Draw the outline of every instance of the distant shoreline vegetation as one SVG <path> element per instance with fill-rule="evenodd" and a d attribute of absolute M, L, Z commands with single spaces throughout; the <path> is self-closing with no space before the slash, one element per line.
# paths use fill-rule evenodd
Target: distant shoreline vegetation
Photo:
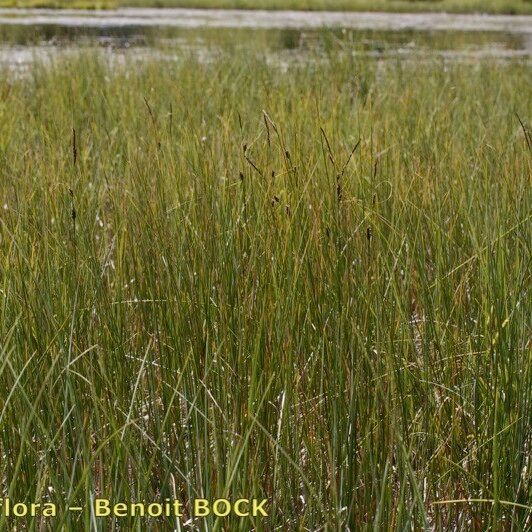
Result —
<path fill-rule="evenodd" d="M 377 12 L 419 12 L 428 11 L 433 12 L 470 13 L 477 12 L 497 14 L 532 14 L 532 1 L 528 0 L 379 0 L 71 0 L 0 0 L 0 7 L 37 8 L 66 8 L 89 9 L 104 9 L 120 7 L 171 7 L 196 8 L 251 9 L 299 10 L 379 11 Z"/>

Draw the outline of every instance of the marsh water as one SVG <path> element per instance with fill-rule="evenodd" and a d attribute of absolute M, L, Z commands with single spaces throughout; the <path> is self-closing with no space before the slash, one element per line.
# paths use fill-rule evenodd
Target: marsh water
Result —
<path fill-rule="evenodd" d="M 259 49 L 268 59 L 284 64 L 294 61 L 314 60 L 332 53 L 346 53 L 374 58 L 378 60 L 402 59 L 419 61 L 440 58 L 445 61 L 476 61 L 487 57 L 502 60 L 520 60 L 530 64 L 532 57 L 532 16 L 458 15 L 430 13 L 414 14 L 211 10 L 187 9 L 125 9 L 88 11 L 37 9 L 0 9 L 0 68 L 22 72 L 26 71 L 36 62 L 44 62 L 85 49 L 98 49 L 109 59 L 142 61 L 154 57 L 172 60 L 182 57 L 183 53 L 192 54 L 206 60 L 216 57 L 216 51 L 228 46 L 242 50 Z"/>

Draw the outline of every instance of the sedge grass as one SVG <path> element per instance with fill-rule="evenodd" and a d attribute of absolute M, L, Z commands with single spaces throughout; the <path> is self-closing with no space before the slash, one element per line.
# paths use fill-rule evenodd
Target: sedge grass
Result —
<path fill-rule="evenodd" d="M 118 502 L 249 496 L 269 499 L 267 519 L 208 518 L 195 524 L 208 530 L 375 530 L 434 529 L 524 530 L 531 526 L 531 316 L 531 154 L 525 133 L 530 116 L 531 71 L 525 62 L 464 64 L 359 61 L 338 55 L 284 69 L 250 52 L 226 51 L 213 63 L 184 58 L 178 64 L 156 61 L 110 68 L 97 56 L 88 54 L 47 67 L 33 68 L 25 78 L 0 78 L 0 347 L 0 443 L 3 498 L 78 506 L 101 494 Z M 174 519 L 94 519 L 86 508 L 79 516 L 63 512 L 54 520 L 27 518 L 23 525 L 34 529 L 163 530 L 179 528 Z M 11 529 L 21 522 L 0 514 L 0 529 Z"/>

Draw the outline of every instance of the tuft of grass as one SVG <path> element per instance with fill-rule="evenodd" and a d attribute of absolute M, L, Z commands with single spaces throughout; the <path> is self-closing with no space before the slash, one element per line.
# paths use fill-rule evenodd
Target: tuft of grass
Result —
<path fill-rule="evenodd" d="M 185 56 L 175 63 L 154 60 L 110 67 L 97 55 L 88 54 L 32 70 L 23 78 L 0 77 L 0 387 L 0 470 L 3 498 L 85 506 L 81 515 L 61 511 L 56 521 L 27 517 L 24 526 L 49 529 L 175 529 L 176 519 L 131 518 L 94 520 L 87 506 L 99 494 L 119 502 L 248 496 L 268 499 L 268 518 L 208 517 L 195 523 L 210 530 L 389 529 L 528 529 L 531 523 L 532 309 L 530 295 L 532 241 L 529 132 L 531 72 L 525 62 L 461 64 L 358 60 L 337 52 L 285 68 L 252 51 L 227 49 L 207 63 Z M 11 529 L 21 523 L 0 513 L 0 529 Z"/>

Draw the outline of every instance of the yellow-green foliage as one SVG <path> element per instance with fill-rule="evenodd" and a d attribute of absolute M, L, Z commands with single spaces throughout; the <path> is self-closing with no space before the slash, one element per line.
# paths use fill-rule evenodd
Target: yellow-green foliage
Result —
<path fill-rule="evenodd" d="M 88 9 L 106 9 L 118 6 L 116 0 L 0 0 L 0 7 L 47 8 L 65 8 Z"/>
<path fill-rule="evenodd" d="M 345 10 L 365 11 L 397 11 L 401 12 L 418 11 L 484 12 L 503 13 L 532 13 L 532 3 L 528 0 L 443 0 L 439 1 L 427 0 L 117 0 L 121 5 L 142 6 L 140 5 L 222 8 L 274 9 Z"/>
<path fill-rule="evenodd" d="M 495 13 L 532 13 L 532 2 L 527 0 L 391 0 L 0 0 L 0 6 L 7 7 L 59 7 L 82 8 L 100 8 L 122 6 L 129 6 L 217 8 L 276 9 L 342 10 L 369 11 L 396 11 L 401 12 L 416 11 L 484 12 Z"/>

